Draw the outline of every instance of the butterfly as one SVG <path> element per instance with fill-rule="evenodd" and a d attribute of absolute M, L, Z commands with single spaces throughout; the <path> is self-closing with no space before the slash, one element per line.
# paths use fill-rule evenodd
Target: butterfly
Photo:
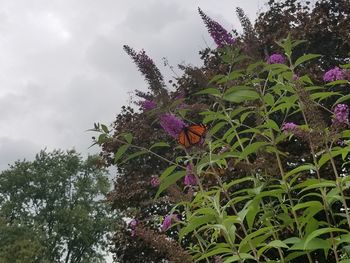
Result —
<path fill-rule="evenodd" d="M 194 124 L 183 128 L 182 130 L 179 134 L 178 139 L 179 144 L 180 144 L 187 148 L 194 145 L 199 143 L 204 137 L 207 131 L 207 127 L 203 124 Z"/>

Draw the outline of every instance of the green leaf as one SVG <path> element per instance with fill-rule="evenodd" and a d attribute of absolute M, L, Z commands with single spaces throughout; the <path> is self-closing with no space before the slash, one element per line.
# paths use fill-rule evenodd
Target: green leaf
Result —
<path fill-rule="evenodd" d="M 101 125 L 102 130 L 106 133 L 109 133 L 109 130 L 106 125 L 102 124 Z"/>
<path fill-rule="evenodd" d="M 297 210 L 306 208 L 310 207 L 314 208 L 323 209 L 323 205 L 318 201 L 307 201 L 309 202 L 302 203 L 295 205 L 292 209 L 294 210 L 292 211 L 297 211 Z"/>
<path fill-rule="evenodd" d="M 195 260 L 198 261 L 199 261 L 203 259 L 214 256 L 214 255 L 223 254 L 229 253 L 230 254 L 232 253 L 232 249 L 228 247 L 220 247 L 212 249 L 211 250 L 207 252 L 203 255 L 197 259 Z M 228 245 L 224 243 L 220 243 L 227 246 L 229 246 Z"/>
<path fill-rule="evenodd" d="M 172 173 L 177 167 L 176 165 L 173 165 L 164 170 L 162 174 L 160 176 L 161 181 L 163 179 Z"/>
<path fill-rule="evenodd" d="M 295 61 L 294 66 L 296 67 L 301 64 L 309 60 L 320 57 L 322 55 L 316 54 L 307 54 L 305 55 L 304 55 L 300 57 Z"/>
<path fill-rule="evenodd" d="M 346 94 L 348 95 L 341 96 L 333 105 L 336 105 L 345 101 L 346 101 L 350 100 L 350 94 Z"/>
<path fill-rule="evenodd" d="M 117 162 L 123 155 L 129 147 L 129 144 L 125 144 L 120 147 L 119 148 L 114 157 L 114 161 Z"/>
<path fill-rule="evenodd" d="M 275 103 L 273 95 L 270 93 L 266 93 L 268 94 L 265 94 L 263 99 L 266 104 L 272 107 L 274 104 Z"/>
<path fill-rule="evenodd" d="M 312 100 L 319 100 L 319 101 L 329 98 L 333 96 L 340 96 L 342 95 L 338 92 L 334 92 L 330 91 L 331 92 L 326 92 L 322 91 L 324 92 L 317 92 L 310 95 L 312 96 L 310 96 Z"/>
<path fill-rule="evenodd" d="M 251 233 L 244 237 L 240 243 L 239 247 L 239 251 L 241 251 L 241 250 L 245 245 L 249 243 L 249 241 L 258 236 L 265 235 L 263 234 L 270 233 L 272 236 L 273 227 L 271 226 L 269 227 L 263 227 Z M 267 236 L 266 238 L 268 238 Z"/>
<path fill-rule="evenodd" d="M 157 192 L 155 198 L 159 198 L 157 197 L 165 190 L 169 187 L 174 184 L 180 179 L 185 176 L 186 172 L 184 171 L 178 171 L 166 177 L 161 179 L 161 183 Z"/>
<path fill-rule="evenodd" d="M 246 253 L 239 253 L 239 257 L 238 255 L 234 255 L 227 258 L 226 257 L 224 263 L 229 263 L 239 261 L 241 261 L 241 259 L 253 259 L 255 258 L 251 255 Z"/>
<path fill-rule="evenodd" d="M 159 142 L 154 144 L 149 148 L 151 149 L 161 147 L 170 147 L 170 145 L 168 143 L 164 142 Z"/>
<path fill-rule="evenodd" d="M 309 245 L 311 241 L 315 240 L 315 238 L 319 236 L 327 233 L 336 232 L 347 232 L 347 231 L 342 229 L 336 228 L 321 228 L 323 229 L 318 229 L 314 231 L 309 235 L 307 237 L 304 244 L 304 249 L 308 250 L 309 248 L 310 250 Z"/>
<path fill-rule="evenodd" d="M 308 242 L 307 246 L 305 246 L 305 241 L 303 240 L 299 240 L 301 241 L 297 243 L 292 246 L 289 250 L 307 250 L 312 251 L 310 250 L 325 249 L 330 249 L 331 247 L 332 246 L 330 241 L 321 239 L 319 238 L 314 238 Z"/>
<path fill-rule="evenodd" d="M 217 132 L 228 123 L 224 122 L 220 122 L 218 123 L 210 129 L 210 134 L 213 135 Z"/>
<path fill-rule="evenodd" d="M 315 171 L 316 169 L 316 167 L 312 164 L 306 164 L 299 166 L 290 171 L 285 174 L 285 179 L 286 179 L 291 176 L 295 174 L 299 173 L 303 171 L 309 171 L 307 172 Z"/>
<path fill-rule="evenodd" d="M 193 217 L 188 220 L 188 222 L 187 226 L 181 229 L 179 233 L 179 238 L 180 242 L 182 240 L 184 236 L 198 228 L 203 225 L 212 222 L 215 218 L 214 216 L 210 214 L 205 214 L 207 215 L 197 216 Z"/>
<path fill-rule="evenodd" d="M 343 152 L 342 148 L 341 150 L 335 150 L 331 151 L 331 154 L 327 153 L 329 152 L 324 153 L 321 157 L 318 162 L 318 167 L 320 168 L 326 163 L 330 160 L 330 155 L 334 158 L 335 157 L 343 153 Z"/>
<path fill-rule="evenodd" d="M 333 86 L 343 84 L 347 84 L 350 82 L 346 80 L 335 80 L 337 81 L 333 81 L 326 84 L 326 86 Z"/>
<path fill-rule="evenodd" d="M 224 95 L 223 98 L 223 99 L 231 102 L 238 103 L 249 100 L 254 100 L 259 99 L 259 95 L 255 90 L 245 86 L 236 86 L 238 87 L 233 87 L 227 90 Z"/>
<path fill-rule="evenodd" d="M 209 88 L 205 89 L 194 94 L 197 95 L 201 95 L 205 94 L 217 96 L 221 96 L 221 95 L 220 91 L 216 88 Z"/>
<path fill-rule="evenodd" d="M 226 77 L 226 75 L 220 74 L 216 75 L 208 82 L 211 83 L 216 82 L 225 77 Z"/>
<path fill-rule="evenodd" d="M 141 150 L 143 151 L 139 151 L 132 154 L 128 155 L 127 156 L 121 163 L 121 164 L 125 163 L 130 160 L 144 154 L 145 154 L 149 153 L 145 150 Z"/>
<path fill-rule="evenodd" d="M 133 136 L 131 133 L 128 133 L 124 134 L 124 137 L 126 141 L 130 144 L 132 142 Z"/>
<path fill-rule="evenodd" d="M 244 159 L 250 155 L 250 154 L 255 153 L 261 148 L 269 144 L 266 142 L 254 142 L 246 147 L 240 155 L 240 159 Z"/>

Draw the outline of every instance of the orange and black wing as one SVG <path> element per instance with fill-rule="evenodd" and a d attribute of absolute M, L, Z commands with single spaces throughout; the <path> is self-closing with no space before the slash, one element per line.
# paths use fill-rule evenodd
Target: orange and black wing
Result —
<path fill-rule="evenodd" d="M 191 144 L 189 138 L 187 134 L 187 132 L 186 128 L 182 130 L 179 135 L 178 140 L 179 144 L 180 144 L 187 148 L 191 146 Z"/>
<path fill-rule="evenodd" d="M 184 128 L 179 135 L 179 143 L 186 147 L 186 148 L 196 144 L 200 142 L 205 135 L 205 134 L 207 130 L 206 126 L 202 124 L 195 124 Z"/>

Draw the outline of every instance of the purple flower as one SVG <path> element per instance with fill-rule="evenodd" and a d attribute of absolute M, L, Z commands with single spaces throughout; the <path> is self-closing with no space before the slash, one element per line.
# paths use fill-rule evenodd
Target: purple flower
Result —
<path fill-rule="evenodd" d="M 180 119 L 175 116 L 176 115 L 170 114 L 163 114 L 160 118 L 160 124 L 161 126 L 168 134 L 176 139 L 177 139 L 179 134 L 183 129 L 185 127 L 185 123 Z"/>
<path fill-rule="evenodd" d="M 135 236 L 135 230 L 138 224 L 138 221 L 136 219 L 132 219 L 129 224 L 129 226 L 131 230 L 131 236 Z"/>
<path fill-rule="evenodd" d="M 191 164 L 188 164 L 186 167 L 186 174 L 184 179 L 184 183 L 186 186 L 197 185 L 197 179 L 194 174 L 193 172 L 193 168 Z"/>
<path fill-rule="evenodd" d="M 290 133 L 295 133 L 297 130 L 298 132 L 299 126 L 292 122 L 286 122 L 282 124 L 282 131 L 285 131 L 283 132 L 287 134 Z"/>
<path fill-rule="evenodd" d="M 146 110 L 151 110 L 157 107 L 157 104 L 153 101 L 149 100 L 145 100 L 143 101 L 139 101 L 138 104 L 144 109 L 142 110 L 148 111 Z"/>
<path fill-rule="evenodd" d="M 152 187 L 157 187 L 160 183 L 160 181 L 158 177 L 154 176 L 152 176 L 151 179 L 150 184 L 151 182 Z"/>
<path fill-rule="evenodd" d="M 270 64 L 284 64 L 285 62 L 285 58 L 282 54 L 274 53 L 276 54 L 272 54 L 267 60 L 267 63 Z"/>
<path fill-rule="evenodd" d="M 133 230 L 135 229 L 138 224 L 138 221 L 136 219 L 132 219 L 129 223 L 129 227 Z"/>
<path fill-rule="evenodd" d="M 349 124 L 349 109 L 348 105 L 344 104 L 338 104 L 334 109 L 333 113 L 334 113 L 333 125 L 334 124 Z"/>
<path fill-rule="evenodd" d="M 126 45 L 122 46 L 126 52 L 132 59 L 137 66 L 142 75 L 143 75 L 150 86 L 151 90 L 156 94 L 160 93 L 165 90 L 164 89 L 164 80 L 162 75 L 157 67 L 151 58 L 146 54 L 144 50 L 139 51 L 138 54 L 135 50 L 130 47 Z"/>
<path fill-rule="evenodd" d="M 220 48 L 224 47 L 226 45 L 230 45 L 234 44 L 235 40 L 230 33 L 228 33 L 226 29 L 225 29 L 217 22 L 212 19 L 208 16 L 199 8 L 198 9 L 199 13 L 205 24 L 208 30 L 208 31 L 216 44 Z"/>
<path fill-rule="evenodd" d="M 344 71 L 338 67 L 334 67 L 334 68 L 329 70 L 324 74 L 323 79 L 326 82 L 330 82 L 343 79 L 344 75 Z"/>
<path fill-rule="evenodd" d="M 171 215 L 167 215 L 164 220 L 162 224 L 162 231 L 164 231 L 168 230 L 171 226 L 173 221 L 176 220 L 174 221 L 178 220 L 178 216 L 174 214 L 169 214 Z"/>
<path fill-rule="evenodd" d="M 293 74 L 292 79 L 293 80 L 295 81 L 299 80 L 300 77 L 296 74 Z"/>

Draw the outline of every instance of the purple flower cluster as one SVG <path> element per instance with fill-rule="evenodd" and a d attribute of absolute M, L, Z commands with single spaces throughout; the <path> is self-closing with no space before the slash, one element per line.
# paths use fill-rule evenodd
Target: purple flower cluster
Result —
<path fill-rule="evenodd" d="M 186 186 L 190 186 L 197 185 L 197 179 L 194 174 L 193 171 L 193 166 L 190 164 L 189 163 L 186 167 L 186 174 L 184 179 L 184 183 Z"/>
<path fill-rule="evenodd" d="M 282 54 L 274 53 L 276 54 L 272 54 L 267 60 L 267 63 L 270 64 L 284 64 L 285 62 L 285 58 Z"/>
<path fill-rule="evenodd" d="M 150 183 L 152 187 L 156 187 L 159 186 L 160 182 L 160 179 L 158 177 L 154 176 L 152 176 L 150 182 Z"/>
<path fill-rule="evenodd" d="M 162 224 L 162 231 L 164 231 L 168 230 L 171 226 L 173 222 L 174 221 L 175 221 L 179 220 L 178 216 L 175 214 L 169 214 L 171 215 L 167 215 L 164 220 Z"/>
<path fill-rule="evenodd" d="M 156 66 L 152 59 L 148 57 L 144 50 L 139 51 L 138 54 L 135 50 L 130 47 L 126 45 L 124 45 L 124 49 L 128 55 L 132 58 L 134 62 L 137 66 L 139 70 L 145 78 L 149 84 L 152 91 L 156 93 L 156 94 L 161 92 L 164 88 L 164 82 L 163 77 L 159 70 Z"/>
<path fill-rule="evenodd" d="M 177 139 L 180 133 L 183 129 L 185 127 L 185 123 L 180 119 L 175 116 L 176 115 L 170 114 L 163 114 L 160 118 L 160 124 L 163 129 L 171 136 L 176 139 Z"/>
<path fill-rule="evenodd" d="M 143 101 L 139 101 L 138 103 L 142 108 L 142 109 L 146 111 L 151 110 L 156 108 L 157 106 L 156 102 L 149 100 L 145 100 Z"/>
<path fill-rule="evenodd" d="M 343 79 L 344 75 L 344 71 L 338 67 L 334 67 L 334 68 L 329 70 L 324 74 L 323 79 L 326 82 L 330 82 Z"/>
<path fill-rule="evenodd" d="M 284 133 L 286 134 L 290 133 L 294 133 L 298 131 L 299 130 L 299 126 L 292 122 L 286 122 L 282 124 L 282 128 L 281 128 Z"/>
<path fill-rule="evenodd" d="M 349 124 L 349 109 L 348 105 L 344 104 L 338 104 L 334 109 L 333 113 L 334 113 L 333 125 L 334 124 Z"/>
<path fill-rule="evenodd" d="M 226 45 L 230 45 L 234 44 L 235 40 L 230 33 L 228 33 L 226 29 L 222 27 L 219 23 L 215 21 L 208 16 L 199 8 L 198 9 L 199 13 L 205 24 L 208 30 L 208 31 L 216 44 L 220 48 L 224 47 Z"/>

